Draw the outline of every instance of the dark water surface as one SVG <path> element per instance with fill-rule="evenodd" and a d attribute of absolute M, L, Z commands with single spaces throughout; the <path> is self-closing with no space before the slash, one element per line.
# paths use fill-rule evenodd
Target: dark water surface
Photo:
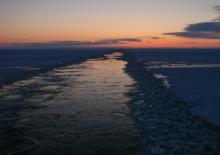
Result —
<path fill-rule="evenodd" d="M 115 52 L 115 53 L 107 55 L 99 59 L 90 59 L 80 64 L 76 64 L 56 69 L 50 72 L 36 76 L 28 80 L 18 82 L 0 89 L 0 155 L 23 154 L 37 155 L 48 154 L 72 154 L 76 155 L 87 154 L 117 155 L 132 154 L 134 150 L 136 142 L 136 131 L 130 113 L 128 105 L 130 99 L 126 94 L 131 89 L 134 82 L 128 75 L 124 73 L 125 61 L 119 59 L 123 54 Z"/>

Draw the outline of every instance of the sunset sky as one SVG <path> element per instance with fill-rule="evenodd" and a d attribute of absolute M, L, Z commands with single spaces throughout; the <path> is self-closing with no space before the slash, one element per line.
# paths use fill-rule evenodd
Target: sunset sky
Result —
<path fill-rule="evenodd" d="M 34 47 L 52 48 L 99 47 L 136 47 L 140 48 L 155 47 L 220 47 L 220 0 L 0 0 L 0 46 L 3 48 L 7 47 L 16 48 L 29 48 Z"/>

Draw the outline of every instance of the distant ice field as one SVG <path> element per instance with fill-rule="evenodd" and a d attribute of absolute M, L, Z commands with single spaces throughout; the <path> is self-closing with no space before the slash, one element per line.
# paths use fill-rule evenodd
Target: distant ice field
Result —
<path fill-rule="evenodd" d="M 220 49 L 141 49 L 139 50 L 130 50 L 133 54 L 139 61 L 143 61 L 147 68 L 154 73 L 155 77 L 163 80 L 165 85 L 173 89 L 179 97 L 192 106 L 191 111 L 196 114 L 205 118 L 211 122 L 220 125 Z"/>

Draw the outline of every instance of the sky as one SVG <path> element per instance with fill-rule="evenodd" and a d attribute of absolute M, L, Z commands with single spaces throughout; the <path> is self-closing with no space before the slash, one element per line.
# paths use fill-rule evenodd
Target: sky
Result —
<path fill-rule="evenodd" d="M 220 47 L 220 0 L 0 0 L 0 47 L 23 48 L 62 48 L 95 47 L 122 47 L 143 48 L 154 47 L 158 48 L 165 47 Z"/>

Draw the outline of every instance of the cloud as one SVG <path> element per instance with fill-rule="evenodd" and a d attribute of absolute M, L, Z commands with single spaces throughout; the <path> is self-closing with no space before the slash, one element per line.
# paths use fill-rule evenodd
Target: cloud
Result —
<path fill-rule="evenodd" d="M 215 10 L 218 12 L 219 16 L 212 21 L 216 22 L 214 21 L 220 21 L 220 6 L 215 6 Z"/>
<path fill-rule="evenodd" d="M 220 6 L 216 6 L 214 7 L 215 9 L 219 14 L 220 16 Z"/>
<path fill-rule="evenodd" d="M 10 48 L 69 48 L 80 47 L 84 47 L 99 46 L 99 45 L 103 46 L 108 45 L 113 45 L 126 44 L 130 42 L 142 42 L 142 39 L 138 38 L 119 38 L 117 39 L 106 39 L 94 41 L 71 41 L 73 40 L 67 41 L 56 41 L 38 42 L 32 42 L 20 43 L 16 43 L 8 44 L 7 47 Z"/>
<path fill-rule="evenodd" d="M 190 24 L 185 30 L 189 32 L 209 32 L 220 33 L 220 22 L 204 22 L 202 23 Z"/>
<path fill-rule="evenodd" d="M 12 48 L 64 48 L 64 47 L 68 48 L 74 46 L 80 46 L 90 44 L 90 42 L 84 41 L 48 41 L 46 42 L 33 42 L 17 43 L 12 43 L 7 45 L 7 47 Z"/>
<path fill-rule="evenodd" d="M 220 12 L 220 6 L 215 6 L 215 9 Z"/>
<path fill-rule="evenodd" d="M 164 39 L 157 36 L 146 36 L 144 37 L 139 37 L 142 38 L 154 40 Z"/>
<path fill-rule="evenodd" d="M 157 40 L 162 39 L 160 37 L 152 36 L 148 38 L 150 39 Z"/>
<path fill-rule="evenodd" d="M 180 37 L 194 38 L 205 39 L 220 39 L 220 22 L 205 22 L 201 23 L 191 24 L 186 27 L 183 32 L 177 32 L 163 33 L 166 35 L 172 35 Z"/>
<path fill-rule="evenodd" d="M 93 45 L 111 45 L 118 44 L 122 44 L 130 42 L 141 42 L 143 41 L 139 38 L 121 38 L 119 39 L 108 39 L 100 40 L 93 42 L 90 43 Z"/>
<path fill-rule="evenodd" d="M 185 28 L 184 27 L 184 31 L 180 32 L 174 32 L 164 33 L 164 35 L 173 35 L 179 37 L 193 38 L 204 39 L 220 39 L 220 16 L 209 22 L 202 22 L 198 23 L 190 24 Z M 220 6 L 216 6 L 215 9 L 219 14 L 220 15 Z"/>

